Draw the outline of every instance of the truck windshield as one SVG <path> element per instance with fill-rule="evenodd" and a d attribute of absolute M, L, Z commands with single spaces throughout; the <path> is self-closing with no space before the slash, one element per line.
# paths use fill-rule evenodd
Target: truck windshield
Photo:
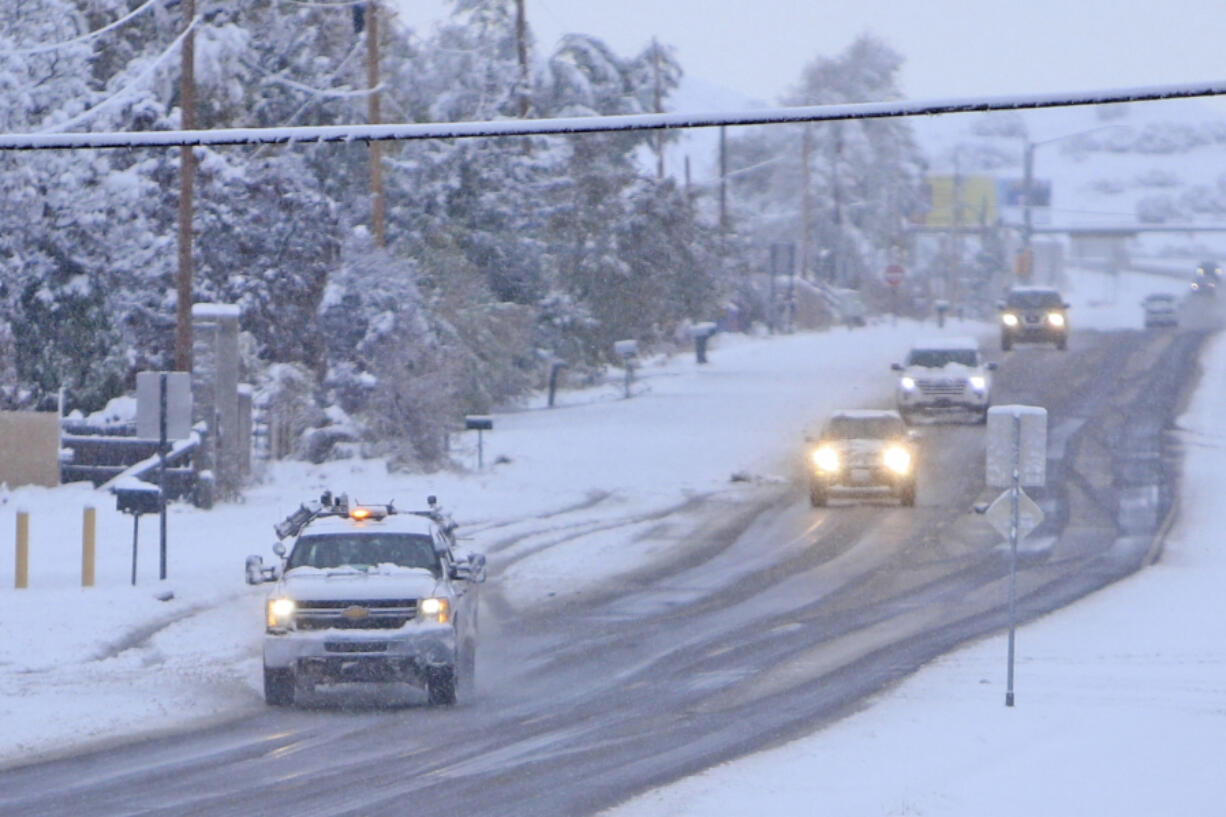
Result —
<path fill-rule="evenodd" d="M 822 437 L 829 439 L 885 439 L 904 436 L 905 428 L 900 418 L 887 416 L 878 417 L 833 417 Z"/>
<path fill-rule="evenodd" d="M 1054 291 L 1031 290 L 1029 291 L 1014 291 L 1009 293 L 1006 300 L 1006 307 L 1027 309 L 1038 308 L 1059 308 L 1063 306 L 1060 294 Z"/>
<path fill-rule="evenodd" d="M 964 366 L 973 367 L 977 365 L 977 353 L 972 349 L 915 349 L 910 352 L 908 359 L 908 365 L 928 368 L 941 368 L 950 363 L 956 363 Z"/>
<path fill-rule="evenodd" d="M 306 566 L 323 569 L 351 566 L 361 568 L 390 563 L 402 567 L 426 569 L 440 576 L 441 566 L 430 536 L 423 534 L 397 533 L 332 533 L 302 536 L 297 541 L 287 563 L 289 569 Z"/>

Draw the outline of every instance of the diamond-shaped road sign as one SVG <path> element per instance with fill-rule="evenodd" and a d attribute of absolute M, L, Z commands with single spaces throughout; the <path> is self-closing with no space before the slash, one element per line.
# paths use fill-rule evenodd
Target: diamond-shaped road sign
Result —
<path fill-rule="evenodd" d="M 984 514 L 990 525 L 1008 541 L 1012 524 L 1011 490 L 1005 490 L 993 501 Z M 1023 491 L 1018 488 L 1018 541 L 1022 540 L 1044 520 L 1043 510 Z"/>

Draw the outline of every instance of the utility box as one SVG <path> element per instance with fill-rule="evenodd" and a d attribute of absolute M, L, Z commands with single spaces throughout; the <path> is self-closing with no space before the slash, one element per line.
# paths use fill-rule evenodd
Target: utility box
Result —
<path fill-rule="evenodd" d="M 1047 454 L 1047 410 L 1041 407 L 1020 405 L 992 406 L 988 411 L 986 435 L 986 482 L 989 487 L 1008 488 L 1013 486 L 1013 470 L 1017 465 L 1021 487 L 1041 487 L 1045 485 L 1045 477 Z"/>
<path fill-rule="evenodd" d="M 161 409 L 160 386 L 161 378 L 165 376 L 167 383 L 167 398 L 166 435 L 168 440 L 181 440 L 190 437 L 192 422 L 192 399 L 191 374 L 187 372 L 163 372 L 150 371 L 138 373 L 136 379 L 137 413 L 137 437 L 144 439 L 160 439 L 160 417 Z"/>

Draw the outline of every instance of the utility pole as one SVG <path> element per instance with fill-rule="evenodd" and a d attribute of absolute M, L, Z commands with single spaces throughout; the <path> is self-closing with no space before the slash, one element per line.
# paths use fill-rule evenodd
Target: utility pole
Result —
<path fill-rule="evenodd" d="M 803 124 L 801 151 L 802 217 L 801 232 L 800 275 L 803 279 L 810 269 L 810 255 L 812 212 L 812 198 L 810 172 L 811 142 L 811 135 L 810 124 Z"/>
<path fill-rule="evenodd" d="M 194 182 L 195 165 L 193 147 L 183 145 L 180 149 L 180 181 L 178 219 L 178 255 L 177 298 L 174 361 L 175 370 L 190 372 L 192 368 L 192 339 L 191 312 L 193 280 L 192 238 Z M 183 24 L 188 30 L 181 47 L 181 70 L 180 93 L 181 127 L 185 130 L 195 130 L 194 38 L 195 0 L 182 0 Z"/>
<path fill-rule="evenodd" d="M 367 62 L 369 97 L 369 123 L 373 125 L 381 124 L 379 85 L 379 44 L 378 21 L 378 0 L 368 0 L 366 16 Z M 381 159 L 381 143 L 373 140 L 368 142 L 370 168 L 371 206 L 371 225 L 376 247 L 383 247 L 385 243 L 385 217 Z"/>
<path fill-rule="evenodd" d="M 727 215 L 727 153 L 726 126 L 721 125 L 719 131 L 719 162 L 720 178 L 719 201 L 719 227 L 721 238 L 721 251 L 725 240 L 728 222 Z"/>
<path fill-rule="evenodd" d="M 1030 278 L 1032 263 L 1032 192 L 1035 143 L 1027 139 L 1024 155 L 1023 208 L 1022 260 L 1020 270 L 1026 280 Z"/>
<path fill-rule="evenodd" d="M 841 187 L 839 177 L 839 163 L 843 147 L 842 131 L 840 124 L 836 122 L 834 126 L 834 143 L 831 155 L 831 164 L 830 171 L 832 182 L 832 192 L 834 235 L 832 241 L 833 258 L 832 263 L 832 283 L 836 286 L 842 286 L 841 269 L 842 218 Z"/>
<path fill-rule="evenodd" d="M 653 90 L 654 100 L 654 113 L 662 113 L 662 96 L 660 62 L 660 51 L 657 39 L 653 37 L 652 44 L 652 55 L 654 86 Z M 657 130 L 655 136 L 657 159 L 657 179 L 661 181 L 664 177 L 664 130 Z"/>
<path fill-rule="evenodd" d="M 529 94 L 530 85 L 529 80 L 528 57 L 526 35 L 526 23 L 525 0 L 516 0 L 516 26 L 517 52 L 520 76 L 519 101 L 519 118 L 527 118 L 530 110 L 531 102 Z"/>
<path fill-rule="evenodd" d="M 950 256 L 949 265 L 947 269 L 945 291 L 942 296 L 953 303 L 957 301 L 957 284 L 960 276 L 961 252 L 962 200 L 962 179 L 960 165 L 960 153 L 955 148 L 954 163 L 953 194 L 951 219 L 952 229 L 950 240 Z"/>

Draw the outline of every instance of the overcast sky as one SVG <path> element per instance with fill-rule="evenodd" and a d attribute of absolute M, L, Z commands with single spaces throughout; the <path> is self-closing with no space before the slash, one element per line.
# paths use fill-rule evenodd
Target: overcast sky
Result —
<path fill-rule="evenodd" d="M 537 38 L 538 51 L 548 52 L 562 33 L 576 31 L 600 36 L 621 54 L 636 54 L 655 36 L 675 47 L 687 75 L 772 104 L 795 82 L 803 66 L 817 55 L 836 55 L 864 31 L 879 36 L 906 57 L 901 79 L 906 96 L 918 98 L 1117 87 L 1226 78 L 1226 7 L 1212 0 L 1032 0 L 1004 2 L 1000 0 L 856 0 L 852 2 L 768 0 L 525 0 L 529 22 Z M 446 15 L 446 0 L 390 0 L 400 7 L 403 22 L 423 30 Z"/>

